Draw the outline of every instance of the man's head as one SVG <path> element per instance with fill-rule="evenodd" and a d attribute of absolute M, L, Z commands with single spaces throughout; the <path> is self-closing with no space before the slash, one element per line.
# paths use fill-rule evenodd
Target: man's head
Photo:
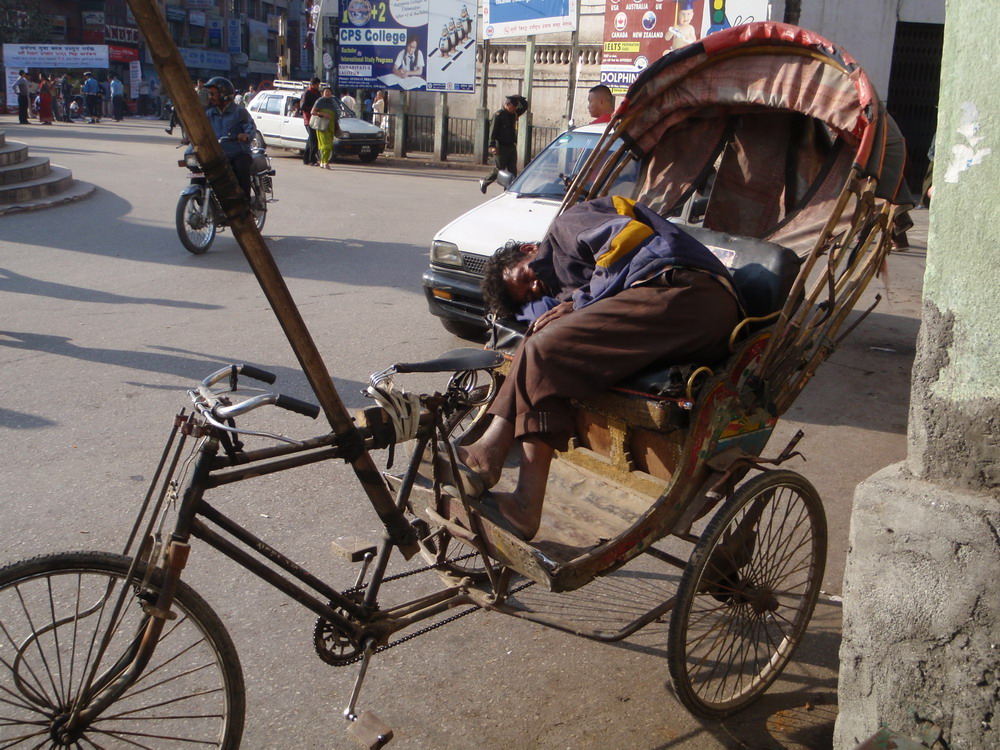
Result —
<path fill-rule="evenodd" d="M 310 84 L 313 89 L 318 89 L 321 82 L 320 78 L 316 77 L 315 77 L 311 80 Z"/>
<path fill-rule="evenodd" d="M 519 95 L 509 95 L 504 102 L 504 107 L 507 111 L 512 113 L 519 117 L 527 111 L 529 104 L 528 100 L 524 97 Z"/>
<path fill-rule="evenodd" d="M 87 71 L 83 73 L 83 76 L 86 78 L 91 78 L 92 76 L 91 72 Z"/>
<path fill-rule="evenodd" d="M 22 77 L 26 75 L 26 71 L 22 70 L 19 71 L 19 76 L 23 76 Z"/>
<path fill-rule="evenodd" d="M 612 114 L 614 110 L 614 97 L 609 87 L 605 85 L 601 84 L 590 88 L 588 96 L 587 102 L 589 115 L 594 118 Z"/>
<path fill-rule="evenodd" d="M 528 302 L 539 299 L 547 293 L 545 285 L 528 265 L 537 253 L 537 244 L 510 240 L 487 261 L 481 287 L 486 311 L 501 317 L 513 317 Z"/>
<path fill-rule="evenodd" d="M 235 94 L 235 90 L 231 82 L 227 79 L 221 76 L 217 76 L 210 79 L 204 86 L 208 91 L 210 105 L 223 109 L 234 99 Z"/>

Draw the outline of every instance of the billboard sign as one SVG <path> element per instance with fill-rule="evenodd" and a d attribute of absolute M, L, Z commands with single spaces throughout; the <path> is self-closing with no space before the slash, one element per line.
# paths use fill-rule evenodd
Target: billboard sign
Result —
<path fill-rule="evenodd" d="M 474 0 L 396 0 L 374 4 L 368 0 L 339 0 L 337 67 L 339 85 L 344 88 L 371 88 L 473 93 L 475 88 L 476 29 Z"/>
<path fill-rule="evenodd" d="M 570 31 L 575 30 L 577 0 L 484 0 L 483 9 L 483 18 L 484 38 L 489 39 Z M 613 4 L 608 0 L 609 7 Z"/>
<path fill-rule="evenodd" d="M 88 69 L 100 69 L 108 67 L 109 53 L 108 45 L 45 45 L 23 44 L 3 44 L 4 63 L 9 68 L 19 69 L 38 68 L 48 69 L 55 68 Z"/>
<path fill-rule="evenodd" d="M 768 0 L 608 0 L 605 16 L 605 27 L 601 71 L 601 83 L 608 86 L 617 95 L 624 94 L 640 72 L 664 55 L 699 40 L 707 34 L 730 27 L 768 19 Z"/>

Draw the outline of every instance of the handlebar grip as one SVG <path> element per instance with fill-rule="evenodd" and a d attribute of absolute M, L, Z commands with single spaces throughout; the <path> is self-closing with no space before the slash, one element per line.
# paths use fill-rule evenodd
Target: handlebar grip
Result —
<path fill-rule="evenodd" d="M 280 407 L 303 415 L 316 420 L 320 413 L 319 406 L 295 398 L 290 396 L 278 394 L 275 404 Z"/>
<path fill-rule="evenodd" d="M 277 380 L 276 375 L 269 372 L 250 365 L 244 364 L 240 366 L 239 373 L 245 376 L 268 384 L 272 384 Z"/>

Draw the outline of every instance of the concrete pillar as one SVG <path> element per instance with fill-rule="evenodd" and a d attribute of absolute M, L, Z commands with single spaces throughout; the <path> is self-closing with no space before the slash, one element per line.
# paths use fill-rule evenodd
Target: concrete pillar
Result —
<path fill-rule="evenodd" d="M 436 161 L 447 161 L 447 140 L 448 118 L 448 102 L 446 93 L 439 94 L 435 103 L 434 138 L 434 157 Z"/>
<path fill-rule="evenodd" d="M 1000 40 L 982 32 L 982 22 L 994 9 L 995 0 L 965 0 L 947 5 L 935 166 L 922 317 L 912 381 L 907 460 L 877 473 L 856 488 L 844 588 L 844 621 L 835 748 L 851 748 L 883 726 L 940 748 L 984 750 L 1000 747 L 1000 432 L 1000 309 L 995 280 L 998 276 L 997 228 L 1000 224 L 1000 106 L 992 76 L 982 74 L 1000 56 Z"/>
<path fill-rule="evenodd" d="M 393 102 L 392 111 L 394 115 L 392 119 L 393 135 L 393 145 L 392 152 L 394 157 L 401 158 L 406 156 L 405 140 L 407 109 L 408 111 L 408 92 L 402 90 Z"/>

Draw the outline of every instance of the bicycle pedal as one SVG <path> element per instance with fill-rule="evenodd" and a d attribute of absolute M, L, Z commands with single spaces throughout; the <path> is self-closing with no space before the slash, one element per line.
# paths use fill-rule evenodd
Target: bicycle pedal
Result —
<path fill-rule="evenodd" d="M 373 713 L 369 711 L 364 711 L 353 721 L 348 729 L 348 733 L 362 746 L 370 750 L 377 750 L 385 746 L 393 737 L 393 730 Z"/>
<path fill-rule="evenodd" d="M 368 543 L 365 541 L 355 537 L 341 537 L 331 543 L 332 550 L 337 556 L 350 562 L 360 562 L 364 560 L 367 555 L 375 556 L 377 549 L 376 545 Z"/>

